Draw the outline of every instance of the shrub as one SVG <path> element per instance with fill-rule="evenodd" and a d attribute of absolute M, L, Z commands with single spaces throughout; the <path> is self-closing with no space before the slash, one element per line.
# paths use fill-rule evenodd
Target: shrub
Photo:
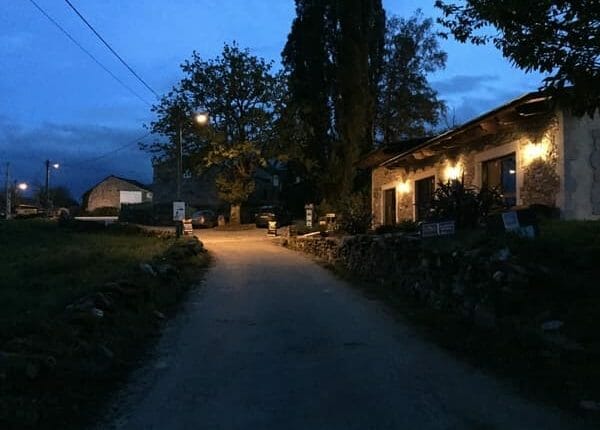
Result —
<path fill-rule="evenodd" d="M 376 234 L 401 233 L 411 233 L 419 231 L 419 224 L 409 219 L 400 221 L 398 224 L 392 225 L 384 225 L 378 226 L 375 230 Z"/>
<path fill-rule="evenodd" d="M 119 208 L 113 207 L 100 207 L 86 213 L 90 216 L 118 216 L 119 214 Z"/>
<path fill-rule="evenodd" d="M 469 188 L 464 185 L 463 181 L 456 180 L 445 183 L 439 183 L 437 188 L 434 193 L 431 205 L 431 211 L 430 220 L 437 220 L 451 219 L 455 221 L 458 228 L 473 227 L 478 226 L 481 220 L 495 210 L 500 210 L 503 206 L 502 195 L 496 189 L 483 189 Z"/>
<path fill-rule="evenodd" d="M 341 199 L 340 204 L 339 228 L 343 231 L 350 234 L 361 234 L 365 233 L 370 229 L 372 221 L 371 202 L 368 193 L 361 192 L 353 194 L 345 198 Z"/>

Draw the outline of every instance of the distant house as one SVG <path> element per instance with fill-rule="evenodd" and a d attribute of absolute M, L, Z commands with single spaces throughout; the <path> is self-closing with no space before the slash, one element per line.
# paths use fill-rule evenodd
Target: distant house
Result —
<path fill-rule="evenodd" d="M 378 149 L 366 157 L 360 167 L 372 169 L 372 208 L 375 225 L 389 225 L 405 220 L 422 220 L 427 215 L 434 191 L 439 183 L 461 178 L 467 186 L 478 188 L 486 187 L 500 189 L 507 206 L 524 207 L 537 204 L 558 208 L 563 219 L 600 219 L 600 116 L 576 118 L 564 109 L 556 106 L 549 97 L 541 93 L 529 93 L 478 117 L 457 128 L 436 136 Z"/>
<path fill-rule="evenodd" d="M 120 209 L 122 204 L 130 204 L 150 202 L 153 200 L 153 193 L 149 187 L 137 181 L 118 177 L 111 175 L 94 186 L 83 195 L 83 206 L 86 211 L 90 212 L 100 208 L 110 207 Z"/>

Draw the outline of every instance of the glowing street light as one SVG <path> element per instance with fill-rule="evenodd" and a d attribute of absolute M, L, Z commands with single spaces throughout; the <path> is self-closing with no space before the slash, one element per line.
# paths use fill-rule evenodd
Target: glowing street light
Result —
<path fill-rule="evenodd" d="M 19 183 L 17 186 L 18 189 L 22 191 L 26 191 L 28 188 L 28 184 L 26 183 Z"/>
<path fill-rule="evenodd" d="M 46 196 L 46 207 L 50 209 L 50 193 L 49 189 L 50 169 L 51 167 L 55 169 L 59 169 L 61 164 L 57 163 L 51 163 L 50 159 L 45 161 L 46 173 L 46 182 L 45 186 Z"/>
<path fill-rule="evenodd" d="M 206 125 L 209 121 L 209 114 L 206 112 L 200 112 L 195 115 L 195 120 L 197 124 L 202 126 Z"/>

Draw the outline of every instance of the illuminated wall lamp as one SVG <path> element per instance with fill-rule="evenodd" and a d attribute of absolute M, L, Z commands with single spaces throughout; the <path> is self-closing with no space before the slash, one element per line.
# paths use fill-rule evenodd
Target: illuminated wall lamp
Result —
<path fill-rule="evenodd" d="M 397 188 L 399 193 L 404 194 L 406 194 L 410 192 L 410 184 L 407 180 L 406 182 L 403 182 L 399 183 Z"/>
<path fill-rule="evenodd" d="M 447 179 L 451 181 L 460 179 L 462 175 L 462 170 L 461 166 L 457 165 L 455 166 L 449 166 L 446 168 L 445 175 Z"/>

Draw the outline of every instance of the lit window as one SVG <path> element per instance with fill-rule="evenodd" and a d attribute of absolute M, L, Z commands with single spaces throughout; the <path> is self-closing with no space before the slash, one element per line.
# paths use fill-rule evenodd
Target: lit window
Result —
<path fill-rule="evenodd" d="M 482 166 L 482 187 L 490 189 L 495 189 L 502 193 L 505 204 L 509 206 L 516 206 L 516 158 L 514 153 L 503 157 L 484 162 Z"/>

